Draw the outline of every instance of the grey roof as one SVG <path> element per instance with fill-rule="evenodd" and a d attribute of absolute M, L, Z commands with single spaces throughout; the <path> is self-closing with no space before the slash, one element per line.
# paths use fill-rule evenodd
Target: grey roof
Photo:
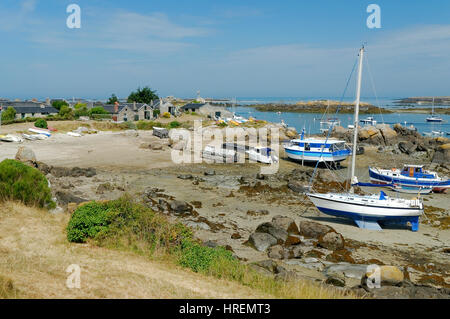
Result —
<path fill-rule="evenodd" d="M 45 102 L 41 102 L 25 101 L 7 101 L 1 103 L 4 108 L 6 108 L 9 106 L 11 106 L 15 108 L 18 107 L 40 107 L 41 105 L 45 105 Z"/>
<path fill-rule="evenodd" d="M 31 106 L 33 107 L 27 106 L 14 106 L 14 108 L 16 111 L 16 113 L 41 113 L 48 114 L 57 113 L 59 112 L 56 108 L 49 106 L 42 107 L 38 106 Z"/>
<path fill-rule="evenodd" d="M 204 103 L 189 103 L 185 105 L 180 109 L 185 110 L 194 109 L 198 109 L 206 104 Z"/>

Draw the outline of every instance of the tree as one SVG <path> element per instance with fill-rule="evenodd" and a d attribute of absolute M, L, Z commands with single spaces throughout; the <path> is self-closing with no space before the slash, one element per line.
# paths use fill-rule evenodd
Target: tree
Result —
<path fill-rule="evenodd" d="M 112 94 L 107 103 L 108 104 L 115 104 L 113 103 L 118 102 L 118 99 L 116 95 L 114 94 Z"/>
<path fill-rule="evenodd" d="M 140 87 L 136 90 L 138 91 L 133 91 L 129 96 L 127 100 L 128 103 L 134 103 L 132 102 L 141 103 L 145 103 L 149 104 L 152 100 L 159 99 L 158 95 L 156 93 L 156 89 L 155 91 L 151 90 L 148 86 L 141 89 Z"/>
<path fill-rule="evenodd" d="M 59 116 L 66 119 L 73 119 L 73 111 L 69 106 L 65 105 L 63 105 L 60 110 L 59 112 Z"/>
<path fill-rule="evenodd" d="M 13 107 L 9 106 L 6 110 L 1 113 L 2 114 L 1 117 L 2 117 L 1 119 L 5 121 L 12 120 L 14 120 L 16 115 L 16 111 Z"/>
<path fill-rule="evenodd" d="M 66 101 L 62 100 L 57 100 L 52 102 L 52 106 L 59 111 L 63 106 L 69 106 L 69 105 Z"/>
<path fill-rule="evenodd" d="M 103 107 L 99 106 L 100 107 L 95 107 L 93 108 L 89 111 L 90 115 L 95 114 L 108 114 L 108 113 Z"/>

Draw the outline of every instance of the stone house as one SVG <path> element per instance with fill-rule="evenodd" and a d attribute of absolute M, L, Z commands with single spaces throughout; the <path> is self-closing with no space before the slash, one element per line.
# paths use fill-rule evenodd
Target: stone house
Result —
<path fill-rule="evenodd" d="M 233 117 L 233 113 L 229 111 L 224 107 L 220 106 L 216 106 L 209 103 L 189 103 L 181 107 L 181 111 L 186 112 L 186 111 L 191 112 L 195 112 L 202 115 L 206 116 L 209 118 L 216 120 L 220 118 L 229 118 Z"/>
<path fill-rule="evenodd" d="M 132 121 L 147 120 L 151 120 L 155 118 L 154 113 L 153 115 L 154 108 L 148 104 L 142 103 L 125 103 L 121 104 L 117 103 L 113 105 L 107 105 L 103 106 L 106 111 L 112 115 L 113 121 L 125 122 Z"/>

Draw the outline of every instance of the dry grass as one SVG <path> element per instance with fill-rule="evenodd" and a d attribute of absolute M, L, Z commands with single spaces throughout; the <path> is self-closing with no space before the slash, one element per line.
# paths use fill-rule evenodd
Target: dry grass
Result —
<path fill-rule="evenodd" d="M 13 290 L 0 294 L 2 298 L 177 298 L 340 298 L 347 297 L 342 293 L 307 282 L 281 282 L 261 275 L 256 276 L 251 272 L 245 273 L 239 283 L 231 280 L 219 279 L 203 274 L 195 273 L 176 265 L 172 257 L 166 255 L 150 258 L 125 251 L 97 247 L 89 244 L 72 244 L 67 242 L 65 228 L 70 217 L 65 214 L 53 215 L 44 210 L 26 207 L 20 204 L 10 202 L 0 205 L 0 274 L 6 274 L 8 282 L 14 283 Z M 66 287 L 67 274 L 65 269 L 72 264 L 78 264 L 81 268 L 81 289 L 70 289 Z"/>

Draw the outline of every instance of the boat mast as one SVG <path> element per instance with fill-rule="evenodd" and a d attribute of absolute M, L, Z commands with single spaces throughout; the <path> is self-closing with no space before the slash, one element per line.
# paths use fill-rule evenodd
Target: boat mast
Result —
<path fill-rule="evenodd" d="M 357 183 L 357 179 L 355 175 L 356 155 L 357 148 L 358 130 L 358 126 L 359 120 L 358 120 L 360 100 L 361 87 L 363 62 L 364 46 L 360 49 L 359 56 L 359 63 L 357 83 L 356 98 L 355 106 L 354 123 L 354 129 L 353 148 L 352 157 L 351 174 L 351 178 L 350 183 L 352 184 Z M 350 193 L 354 192 L 353 185 L 350 188 Z"/>

